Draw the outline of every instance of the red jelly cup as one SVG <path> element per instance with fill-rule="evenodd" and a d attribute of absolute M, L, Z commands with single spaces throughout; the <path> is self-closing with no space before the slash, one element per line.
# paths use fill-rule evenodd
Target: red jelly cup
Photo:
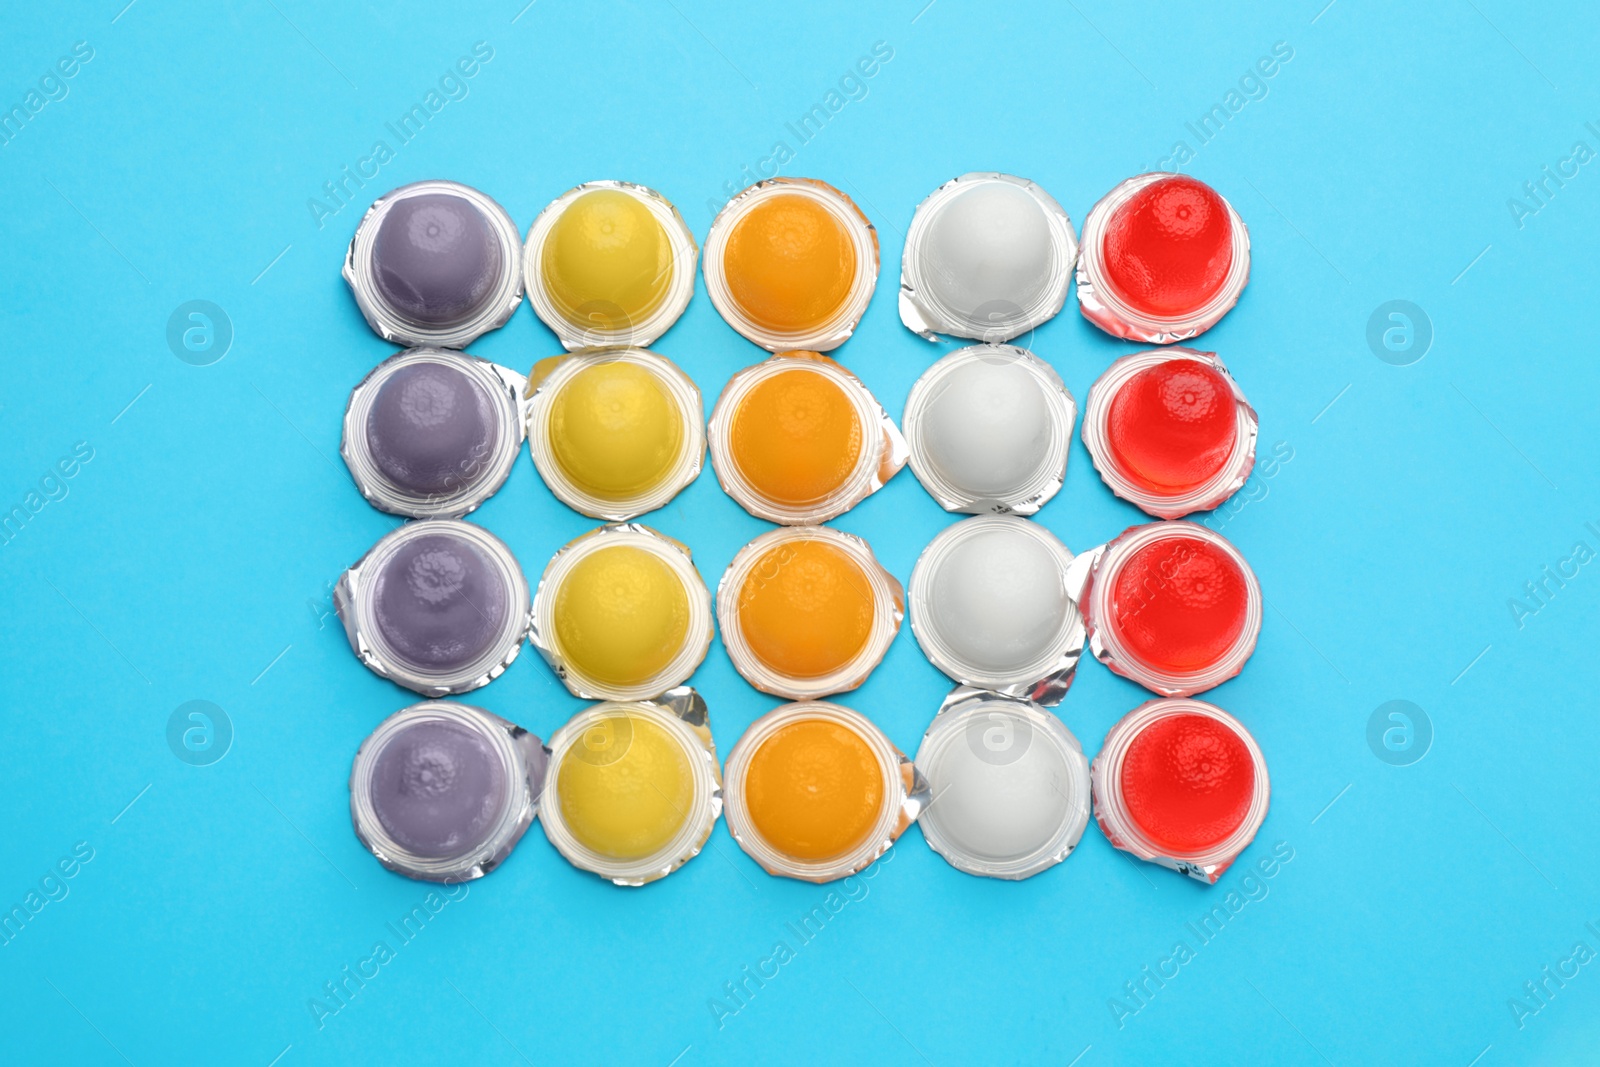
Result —
<path fill-rule="evenodd" d="M 1258 427 L 1257 415 L 1216 354 L 1176 347 L 1135 353 L 1115 361 L 1091 387 L 1081 436 L 1103 481 L 1117 495 L 1157 518 L 1178 518 L 1196 511 L 1212 510 L 1243 486 L 1253 468 Z"/>
<path fill-rule="evenodd" d="M 1240 552 L 1222 536 L 1201 525 L 1183 521 L 1163 521 L 1131 528 L 1099 550 L 1080 603 L 1093 655 L 1113 671 L 1163 696 L 1182 697 L 1207 690 L 1238 674 L 1256 646 L 1262 621 L 1263 601 L 1258 580 Z"/>
<path fill-rule="evenodd" d="M 1217 323 L 1235 305 L 1249 277 L 1250 243 L 1245 225 L 1231 205 L 1211 187 L 1189 176 L 1158 172 L 1136 176 L 1121 183 L 1097 203 L 1086 218 L 1076 276 L 1080 310 L 1090 321 L 1115 337 L 1166 345 L 1197 336 Z"/>
<path fill-rule="evenodd" d="M 1112 727 L 1091 766 L 1091 787 L 1095 818 L 1113 847 L 1208 883 L 1215 883 L 1255 837 L 1268 812 L 1271 786 L 1265 760 L 1255 740 L 1237 719 L 1213 705 L 1193 699 L 1156 699 L 1141 705 Z"/>

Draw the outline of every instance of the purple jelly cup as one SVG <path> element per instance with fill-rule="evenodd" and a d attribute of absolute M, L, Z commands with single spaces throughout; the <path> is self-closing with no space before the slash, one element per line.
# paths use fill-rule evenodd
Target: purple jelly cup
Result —
<path fill-rule="evenodd" d="M 472 691 L 497 678 L 517 656 L 530 625 L 530 593 L 526 579 L 507 546 L 487 530 L 456 519 L 429 519 L 408 523 L 387 534 L 365 556 L 342 575 L 334 590 L 335 606 L 357 658 L 377 674 L 425 696 L 435 697 Z"/>
<path fill-rule="evenodd" d="M 521 396 L 527 381 L 518 373 L 461 352 L 428 347 L 405 350 L 380 363 L 352 392 L 345 414 L 341 453 L 359 490 L 372 506 L 394 514 L 422 518 L 453 518 L 470 513 L 497 491 L 511 472 L 525 434 Z"/>
<path fill-rule="evenodd" d="M 489 196 L 456 181 L 432 180 L 405 185 L 377 199 L 360 222 L 349 249 L 343 273 L 367 322 L 376 333 L 394 343 L 459 348 L 507 322 L 522 301 L 521 242 L 519 230 L 504 209 Z"/>
<path fill-rule="evenodd" d="M 358 839 L 386 868 L 412 878 L 455 884 L 481 877 L 502 863 L 535 818 L 548 759 L 539 739 L 517 725 L 471 705 L 431 701 L 408 706 L 389 717 L 362 743 L 354 760 L 349 784 L 352 822 Z"/>

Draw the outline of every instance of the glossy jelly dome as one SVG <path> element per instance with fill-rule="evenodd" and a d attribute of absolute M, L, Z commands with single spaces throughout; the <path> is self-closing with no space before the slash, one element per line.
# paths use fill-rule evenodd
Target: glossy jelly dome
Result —
<path fill-rule="evenodd" d="M 778 727 L 751 756 L 744 777 L 744 798 L 750 819 L 765 842 L 780 853 L 803 862 L 823 862 L 843 856 L 863 844 L 878 821 L 885 801 L 882 767 L 870 743 L 850 728 L 827 720 L 803 719 Z"/>
<path fill-rule="evenodd" d="M 1111 610 L 1117 634 L 1132 654 L 1149 667 L 1178 675 L 1200 670 L 1217 662 L 1232 649 L 1245 627 L 1249 597 L 1246 578 L 1236 561 L 1212 542 L 1192 537 L 1171 537 L 1154 540 L 1133 552 L 1112 578 Z"/>
<path fill-rule="evenodd" d="M 1101 243 L 1105 278 L 1120 299 L 1139 312 L 1156 317 L 1182 317 L 1198 311 L 1221 290 L 1233 263 L 1232 224 L 1225 201 L 1212 188 L 1193 178 L 1181 175 L 1150 182 L 1118 207 L 1107 224 Z"/>
<path fill-rule="evenodd" d="M 660 307 L 672 282 L 673 258 L 672 244 L 661 222 L 640 198 L 618 189 L 595 189 L 579 195 L 559 214 L 545 238 L 540 263 L 545 290 L 564 318 L 577 325 L 605 330 L 621 330 L 644 321 Z"/>
<path fill-rule="evenodd" d="M 1114 463 L 1129 480 L 1152 492 L 1170 494 L 1191 490 L 1216 476 L 1230 458 L 1237 440 L 1237 400 L 1225 373 L 1202 361 L 1178 358 L 1141 369 L 1123 383 L 1112 398 L 1108 412 L 1107 435 Z"/>
<path fill-rule="evenodd" d="M 1037 475 L 1050 452 L 1054 416 L 1037 377 L 1016 361 L 974 360 L 949 372 L 939 380 L 939 393 L 927 402 L 922 415 L 921 446 L 930 465 L 954 488 L 980 496 L 1001 496 L 1019 489 Z"/>
<path fill-rule="evenodd" d="M 1211 716 L 1189 713 L 1158 717 L 1131 741 L 1121 765 L 1120 789 L 1129 817 L 1151 844 L 1178 856 L 1203 854 L 1223 844 L 1246 820 L 1254 797 L 1255 769 L 1246 743 L 1231 727 Z"/>
<path fill-rule="evenodd" d="M 375 579 L 373 596 L 377 627 L 385 643 L 408 664 L 430 671 L 445 672 L 460 670 L 482 657 L 501 635 L 512 607 L 503 575 L 482 549 L 467 539 L 446 534 L 431 534 L 406 540 L 386 561 Z"/>
<path fill-rule="evenodd" d="M 948 843 L 969 856 L 997 863 L 1026 857 L 1054 841 L 1067 821 L 1075 791 L 1065 755 L 1060 746 L 1021 716 L 992 707 L 944 743 L 923 769 L 938 800 L 921 817 L 934 823 Z M 984 746 L 995 735 L 1003 739 L 998 752 Z"/>
<path fill-rule="evenodd" d="M 1038 200 L 1025 189 L 1009 183 L 991 182 L 973 185 L 952 199 L 930 219 L 919 254 L 926 272 L 924 283 L 939 304 L 969 321 L 990 316 L 1008 319 L 1032 308 L 1046 289 L 1054 284 L 1061 268 L 1052 271 L 1053 241 L 1046 215 Z"/>
<path fill-rule="evenodd" d="M 824 373 L 798 365 L 763 378 L 741 397 L 733 414 L 728 446 L 730 457 L 754 493 L 782 505 L 800 506 L 823 500 L 843 486 L 856 467 L 865 444 L 862 422 L 858 410 L 842 384 Z"/>
<path fill-rule="evenodd" d="M 796 332 L 818 328 L 835 316 L 849 297 L 859 267 L 855 246 L 843 220 L 814 198 L 798 192 L 764 193 L 731 227 L 723 254 L 723 271 L 729 291 L 740 311 L 756 326 L 779 332 Z"/>
<path fill-rule="evenodd" d="M 683 648 L 690 624 L 689 593 L 680 574 L 660 556 L 633 544 L 605 546 L 587 553 L 561 578 L 552 613 L 557 651 L 579 673 L 605 685 L 633 687 L 663 672 Z"/>
<path fill-rule="evenodd" d="M 430 327 L 447 327 L 471 318 L 490 299 L 508 266 L 488 219 L 470 200 L 446 193 L 429 193 L 400 198 L 384 214 L 371 251 L 372 274 L 379 292 L 394 311 L 414 323 Z"/>
<path fill-rule="evenodd" d="M 368 795 L 373 810 L 388 837 L 411 854 L 436 861 L 464 856 L 484 843 L 496 826 L 509 799 L 509 787 L 500 757 L 490 740 L 478 731 L 458 722 L 424 720 L 410 724 L 389 738 L 373 763 L 368 782 Z"/>
<path fill-rule="evenodd" d="M 737 624 L 752 653 L 772 671 L 795 679 L 821 678 L 843 668 L 859 655 L 872 634 L 876 602 L 870 580 L 858 563 L 842 548 L 817 540 L 796 539 L 775 545 L 754 564 L 739 591 Z"/>
<path fill-rule="evenodd" d="M 418 362 L 399 367 L 382 382 L 369 410 L 365 426 L 368 449 L 374 463 L 392 484 L 408 493 L 420 496 L 455 493 L 474 481 L 490 462 L 498 441 L 499 415 L 486 390 L 458 367 L 438 363 Z"/>
<path fill-rule="evenodd" d="M 650 490 L 664 481 L 678 460 L 685 435 L 685 413 L 660 377 L 636 363 L 621 361 L 596 362 L 576 372 L 552 397 L 547 432 L 553 458 L 567 478 L 584 493 L 601 499 L 622 500 Z"/>
<path fill-rule="evenodd" d="M 1072 607 L 1065 588 L 1060 558 L 1027 532 L 1007 526 L 996 526 L 963 538 L 938 560 L 924 604 L 924 623 L 933 627 L 945 645 L 969 667 L 988 674 L 1005 674 L 1031 665 L 1057 642 Z"/>
<path fill-rule="evenodd" d="M 617 860 L 643 859 L 660 851 L 672 841 L 689 817 L 695 794 L 692 769 L 682 744 L 669 730 L 648 717 L 617 711 L 600 716 L 564 754 L 554 780 L 562 820 L 578 842 L 595 853 Z"/>

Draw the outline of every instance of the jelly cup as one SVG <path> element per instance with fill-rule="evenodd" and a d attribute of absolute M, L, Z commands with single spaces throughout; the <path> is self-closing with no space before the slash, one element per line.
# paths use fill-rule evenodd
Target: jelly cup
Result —
<path fill-rule="evenodd" d="M 797 351 L 780 353 L 732 376 L 713 409 L 707 431 L 713 467 L 725 492 L 754 516 L 785 525 L 819 524 L 838 516 L 884 486 L 907 462 L 906 442 L 888 415 L 859 378 L 819 352 Z"/>
<path fill-rule="evenodd" d="M 571 692 L 587 699 L 636 700 L 654 697 L 685 682 L 707 655 L 713 631 L 711 597 L 685 545 L 640 524 L 612 524 L 588 532 L 557 551 L 542 575 L 533 602 L 530 641 Z"/>
<path fill-rule="evenodd" d="M 1057 493 L 1064 481 L 1077 405 L 1055 370 L 1033 354 L 1015 346 L 985 344 L 960 349 L 940 359 L 921 376 L 911 389 L 902 421 L 912 472 L 946 511 L 1032 515 Z"/>
<path fill-rule="evenodd" d="M 662 507 L 699 476 L 706 450 L 701 394 L 690 378 L 669 359 L 639 347 L 590 348 L 540 361 L 533 369 L 526 387 L 526 427 L 530 453 L 541 476 L 554 495 L 576 511 L 594 518 L 623 521 Z"/>
<path fill-rule="evenodd" d="M 1271 788 L 1265 761 L 1255 740 L 1239 721 L 1216 706 L 1198 700 L 1169 698 L 1148 701 L 1114 725 L 1090 767 L 1096 820 L 1112 845 L 1139 858 L 1164 866 L 1213 885 L 1255 837 L 1267 814 Z"/>
<path fill-rule="evenodd" d="M 1080 598 L 1093 654 L 1115 672 L 1164 696 L 1188 696 L 1213 687 L 1238 674 L 1258 643 L 1264 605 L 1258 580 L 1240 552 L 1221 535 L 1193 522 L 1170 520 L 1133 527 L 1090 555 L 1086 590 Z"/>
<path fill-rule="evenodd" d="M 779 528 L 762 534 L 739 551 L 724 573 L 717 594 L 718 621 L 724 645 L 736 670 L 757 689 L 794 700 L 811 699 L 857 688 L 882 660 L 899 629 L 905 609 L 902 585 L 880 565 L 866 542 L 859 537 L 821 526 Z"/>
<path fill-rule="evenodd" d="M 358 839 L 387 869 L 417 879 L 456 884 L 484 876 L 504 861 L 534 819 L 545 777 L 546 755 L 537 736 L 476 706 L 431 700 L 408 707 L 390 716 L 362 743 L 354 759 L 349 782 L 351 819 Z"/>
<path fill-rule="evenodd" d="M 793 350 L 830 351 L 849 339 L 871 300 L 880 266 L 876 230 L 849 197 L 826 183 L 805 178 L 775 178 L 750 186 L 727 203 L 713 221 L 705 243 L 703 272 L 709 297 L 723 319 L 744 337 L 772 352 Z"/>
<path fill-rule="evenodd" d="M 1083 648 L 1086 630 L 1068 583 L 1074 554 L 1048 530 L 1025 519 L 1009 516 L 980 516 L 956 522 L 937 535 L 918 558 L 910 582 L 910 618 L 913 632 L 928 661 L 958 683 L 1048 705 L 1059 703 L 1069 687 Z"/>
<path fill-rule="evenodd" d="M 334 590 L 334 604 L 355 655 L 373 672 L 428 697 L 465 693 L 495 680 L 517 656 L 529 626 L 529 588 L 522 571 L 505 543 L 482 528 L 456 519 L 424 519 L 407 523 L 390 532 L 341 576 Z"/>
<path fill-rule="evenodd" d="M 352 392 L 345 414 L 341 453 L 359 490 L 372 506 L 391 513 L 420 518 L 453 518 L 472 512 L 500 488 L 513 467 L 524 433 L 520 395 L 526 383 L 520 374 L 464 353 L 435 348 L 415 348 L 398 353 L 378 365 Z"/>
<path fill-rule="evenodd" d="M 914 762 L 929 784 L 933 799 L 921 812 L 918 823 L 929 846 L 959 871 L 980 876 L 1014 880 L 1030 877 L 1063 861 L 1075 848 L 1088 824 L 1090 809 L 1089 767 L 1078 741 L 1058 718 L 1035 704 L 963 687 L 949 695 L 925 734 Z"/>
<path fill-rule="evenodd" d="M 1243 486 L 1253 469 L 1258 431 L 1257 415 L 1216 354 L 1175 347 L 1131 354 L 1114 362 L 1091 387 L 1081 437 L 1103 481 L 1117 495 L 1157 518 L 1174 518 L 1215 508 Z"/>
<path fill-rule="evenodd" d="M 864 715 L 835 703 L 812 701 L 782 705 L 753 722 L 731 751 L 725 767 L 727 827 L 739 846 L 770 874 L 815 882 L 829 882 L 863 870 L 886 852 L 928 802 L 928 786 L 911 762 Z"/>
<path fill-rule="evenodd" d="M 1053 198 L 1031 180 L 994 172 L 975 172 L 962 175 L 940 186 L 918 206 L 905 238 L 899 299 L 900 318 L 909 329 L 932 341 L 941 334 L 998 343 L 1023 335 L 1059 314 L 1067 298 L 1079 249 L 1069 216 Z"/>
<path fill-rule="evenodd" d="M 1085 221 L 1077 273 L 1079 307 L 1087 319 L 1113 336 L 1157 345 L 1191 339 L 1214 325 L 1236 304 L 1249 277 L 1250 245 L 1247 229 L 1233 207 L 1210 187 L 1191 177 L 1157 172 L 1140 175 L 1120 183 L 1094 206 Z"/>
<path fill-rule="evenodd" d="M 430 179 L 403 186 L 377 199 L 360 221 L 348 251 L 343 273 L 368 324 L 384 339 L 406 346 L 433 346 L 458 350 L 508 321 L 522 301 L 521 236 L 507 212 L 490 197 L 464 184 Z"/>
<path fill-rule="evenodd" d="M 585 183 L 563 193 L 537 216 L 528 232 L 523 263 L 526 291 L 534 311 L 568 349 L 615 345 L 648 346 L 669 329 L 682 314 L 693 296 L 697 251 L 693 236 L 676 208 L 662 194 L 639 184 L 608 180 Z"/>
<path fill-rule="evenodd" d="M 549 765 L 540 806 L 540 820 L 551 843 L 572 865 L 620 886 L 639 886 L 666 876 L 700 853 L 722 809 L 722 782 L 704 700 L 691 688 L 679 687 L 648 701 L 604 702 L 582 710 L 553 735 L 547 747 Z"/>

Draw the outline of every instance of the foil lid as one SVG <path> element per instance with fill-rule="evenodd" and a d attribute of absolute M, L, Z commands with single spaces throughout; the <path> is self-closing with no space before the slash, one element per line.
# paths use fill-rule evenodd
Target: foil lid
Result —
<path fill-rule="evenodd" d="M 583 515 L 615 522 L 625 521 L 664 506 L 699 476 L 707 449 L 701 393 L 692 380 L 672 360 L 640 347 L 613 346 L 577 349 L 565 355 L 547 358 L 534 365 L 524 389 L 526 430 L 530 453 L 544 483 L 558 499 Z M 569 477 L 556 459 L 550 436 L 551 408 L 554 397 L 578 374 L 595 365 L 618 362 L 638 366 L 655 376 L 678 406 L 682 417 L 683 435 L 680 450 L 669 472 L 658 482 L 624 498 L 598 497 Z"/>
<path fill-rule="evenodd" d="M 501 675 L 516 658 L 530 626 L 531 613 L 528 584 L 508 546 L 481 527 L 456 519 L 422 519 L 403 524 L 379 540 L 365 555 L 341 575 L 333 591 L 334 605 L 354 654 L 374 673 L 425 696 L 436 697 L 463 693 L 482 687 Z M 438 670 L 408 662 L 388 645 L 377 622 L 375 600 L 378 576 L 394 554 L 412 540 L 437 534 L 461 538 L 483 553 L 505 584 L 509 603 L 504 626 L 482 655 L 456 669 Z"/>
<path fill-rule="evenodd" d="M 524 437 L 524 415 L 521 396 L 526 386 L 525 378 L 513 371 L 462 352 L 430 347 L 404 350 L 378 364 L 352 391 L 344 417 L 341 454 L 358 489 L 369 503 L 382 511 L 414 518 L 459 518 L 475 510 L 501 487 L 510 473 Z M 497 413 L 496 441 L 486 454 L 462 457 L 459 475 L 452 477 L 450 486 L 438 492 L 421 493 L 395 483 L 383 470 L 372 453 L 366 427 L 378 394 L 396 371 L 423 364 L 437 364 L 455 369 L 485 391 Z"/>
<path fill-rule="evenodd" d="M 553 734 L 543 751 L 556 771 L 567 758 L 604 765 L 625 757 L 630 739 L 609 731 L 625 729 L 633 716 L 643 716 L 666 729 L 681 744 L 690 763 L 695 789 L 690 811 L 673 839 L 652 855 L 636 859 L 619 859 L 599 853 L 582 844 L 567 826 L 559 802 L 556 773 L 547 774 L 540 818 L 549 840 L 572 865 L 619 886 L 638 887 L 667 876 L 700 853 L 723 809 L 723 783 L 705 701 L 694 688 L 680 685 L 651 700 L 603 702 L 584 709 Z M 594 731 L 601 731 L 603 744 L 596 745 Z"/>
<path fill-rule="evenodd" d="M 1094 556 L 1090 564 L 1079 564 L 1070 573 L 1087 629 L 1089 647 L 1095 657 L 1112 671 L 1165 697 L 1185 697 L 1214 687 L 1239 674 L 1256 647 L 1262 622 L 1264 602 L 1257 577 L 1239 550 L 1219 534 L 1202 525 L 1182 520 L 1166 520 L 1128 528 L 1117 538 L 1084 554 Z M 1246 594 L 1245 617 L 1239 637 L 1225 655 L 1206 667 L 1177 674 L 1147 663 L 1136 656 L 1117 632 L 1112 600 L 1117 574 L 1130 557 L 1141 550 L 1162 540 L 1179 538 L 1205 541 L 1230 557 L 1242 573 Z M 1173 567 L 1183 566 L 1180 558 Z"/>
<path fill-rule="evenodd" d="M 784 351 L 735 374 L 726 385 L 713 410 L 707 429 L 712 464 L 724 492 L 756 517 L 784 525 L 810 525 L 827 522 L 850 509 L 880 489 L 907 464 L 909 453 L 906 441 L 890 416 L 859 378 L 831 358 L 816 351 Z M 791 369 L 798 364 L 807 365 L 834 380 L 850 398 L 863 428 L 863 446 L 854 471 L 831 496 L 802 507 L 767 499 L 742 476 L 731 450 L 730 436 L 740 403 L 754 386 L 769 377 Z"/>
<path fill-rule="evenodd" d="M 1077 266 L 1077 295 L 1083 316 L 1107 333 L 1120 338 L 1154 344 L 1170 344 L 1193 338 L 1216 324 L 1236 304 L 1248 280 L 1250 263 L 1250 242 L 1247 228 L 1230 203 L 1223 199 L 1229 215 L 1233 253 L 1231 269 L 1221 288 L 1205 305 L 1189 315 L 1178 317 L 1156 317 L 1140 311 L 1119 298 L 1107 281 L 1102 244 L 1107 225 L 1117 210 L 1141 189 L 1154 182 L 1173 177 L 1164 171 L 1140 175 L 1123 181 L 1092 208 L 1084 223 L 1081 254 Z"/>
<path fill-rule="evenodd" d="M 535 219 L 528 232 L 522 265 L 526 293 L 537 316 L 554 332 L 568 351 L 603 346 L 648 346 L 668 330 L 683 314 L 693 294 L 698 251 L 691 231 L 674 205 L 660 193 L 640 184 L 611 180 L 581 183 L 551 202 Z M 578 308 L 576 318 L 554 301 L 544 283 L 542 254 L 550 231 L 563 212 L 584 194 L 599 190 L 613 190 L 627 194 L 642 203 L 660 224 L 670 246 L 673 268 L 667 289 L 654 310 L 637 322 L 629 321 L 624 310 L 612 302 Z M 622 325 L 607 325 L 622 320 Z"/>
<path fill-rule="evenodd" d="M 522 272 L 519 268 L 522 245 L 520 232 L 505 209 L 484 193 L 460 183 L 444 180 L 426 180 L 402 186 L 376 199 L 360 221 L 350 245 L 342 273 L 371 329 L 385 340 L 406 347 L 427 345 L 459 350 L 486 333 L 504 325 L 521 304 L 523 292 Z M 393 308 L 378 288 L 372 263 L 372 254 L 383 219 L 396 203 L 411 196 L 441 194 L 465 198 L 483 214 L 500 251 L 503 268 L 490 298 L 465 321 L 439 327 L 412 321 Z"/>
<path fill-rule="evenodd" d="M 505 860 L 535 818 L 546 778 L 547 754 L 538 737 L 519 726 L 481 708 L 461 703 L 430 701 L 412 705 L 390 716 L 362 743 L 353 762 L 349 783 L 352 824 L 357 838 L 385 868 L 411 878 L 453 884 L 482 878 Z M 375 808 L 368 784 L 374 763 L 386 742 L 411 725 L 430 720 L 465 726 L 490 742 L 500 759 L 508 787 L 508 800 L 485 841 L 459 855 L 441 858 L 415 855 L 393 840 L 385 830 Z"/>
<path fill-rule="evenodd" d="M 540 579 L 534 595 L 528 640 L 573 695 L 588 699 L 620 701 L 636 701 L 656 698 L 686 681 L 707 655 L 713 635 L 713 610 L 710 595 L 686 545 L 650 527 L 635 522 L 603 525 L 574 539 L 555 553 Z M 588 675 L 561 651 L 556 635 L 555 608 L 560 584 L 579 561 L 592 552 L 622 544 L 648 552 L 664 562 L 683 582 L 689 607 L 689 619 L 683 648 L 655 675 L 633 685 L 619 685 Z"/>
<path fill-rule="evenodd" d="M 930 786 L 912 760 L 903 753 L 865 716 L 845 706 L 823 701 L 806 701 L 781 705 L 752 724 L 730 752 L 725 769 L 728 796 L 727 821 L 729 831 L 741 848 L 769 874 L 817 883 L 830 882 L 864 870 L 890 850 L 901 834 L 915 821 L 930 801 Z M 848 852 L 831 860 L 805 861 L 788 856 L 767 843 L 758 833 L 744 804 L 744 779 L 751 757 L 772 734 L 789 723 L 819 719 L 835 723 L 857 734 L 875 752 L 885 775 L 884 801 L 876 825 L 860 844 Z"/>
<path fill-rule="evenodd" d="M 1063 861 L 1076 848 L 1089 821 L 1091 806 L 1089 767 L 1078 740 L 1057 717 L 1035 703 L 959 685 L 945 698 L 925 734 L 915 760 L 930 784 L 933 796 L 919 817 L 923 835 L 930 847 L 958 870 L 979 876 L 1013 880 L 1026 879 Z M 1034 745 L 1053 745 L 1061 759 L 1063 777 L 1046 781 L 1046 789 L 1066 798 L 1066 809 L 1058 826 L 1048 839 L 1008 855 L 997 855 L 994 846 L 978 851 L 945 830 L 939 802 L 979 803 L 979 798 L 968 796 L 951 797 L 952 782 L 941 780 L 938 770 L 944 753 L 952 745 L 963 745 L 980 762 L 998 769 L 1019 767 Z"/>
<path fill-rule="evenodd" d="M 1011 345 L 985 344 L 962 348 L 940 359 L 916 381 L 908 398 L 902 421 L 913 473 L 933 498 L 948 511 L 975 514 L 1032 515 L 1057 494 L 1064 483 L 1077 407 L 1076 401 L 1052 366 L 1025 349 Z M 940 460 L 939 417 L 929 415 L 962 374 L 982 365 L 1022 370 L 1038 383 L 1046 423 L 1033 438 L 1039 442 L 1037 462 L 1029 476 L 1010 486 L 974 485 L 965 471 L 952 470 Z M 971 465 L 979 450 L 993 443 L 964 441 L 965 461 Z"/>
<path fill-rule="evenodd" d="M 1096 821 L 1114 848 L 1209 884 L 1215 884 L 1254 838 L 1264 821 L 1270 804 L 1270 784 L 1265 759 L 1253 737 L 1236 718 L 1216 706 L 1198 700 L 1169 698 L 1148 701 L 1124 717 L 1111 729 L 1089 769 Z M 1205 852 L 1178 856 L 1148 840 L 1130 815 L 1120 787 L 1122 765 L 1136 736 L 1156 719 L 1175 714 L 1197 714 L 1216 719 L 1232 728 L 1247 748 L 1252 765 L 1255 785 L 1251 804 L 1243 821 L 1227 839 Z"/>
<path fill-rule="evenodd" d="M 1117 495 L 1154 517 L 1172 519 L 1217 507 L 1243 486 L 1253 470 L 1259 427 L 1258 416 L 1221 360 L 1213 353 L 1176 346 L 1168 348 L 1135 353 L 1116 360 L 1091 387 L 1082 429 L 1082 439 L 1103 482 Z M 1154 492 L 1128 476 L 1117 465 L 1110 439 L 1110 409 L 1117 394 L 1137 373 L 1175 359 L 1200 362 L 1220 372 L 1232 390 L 1235 402 L 1236 430 L 1233 450 L 1214 476 L 1186 491 L 1163 494 Z"/>
<path fill-rule="evenodd" d="M 1044 527 L 1019 517 L 993 515 L 965 519 L 946 528 L 921 552 L 910 581 L 910 617 L 913 634 L 929 662 L 959 684 L 1047 706 L 1058 704 L 1069 689 L 1083 651 L 1086 629 L 1072 585 L 1074 554 Z M 1007 615 L 1010 604 L 995 602 L 994 578 L 1013 569 L 995 562 L 993 551 L 980 540 L 998 535 L 1025 539 L 1048 554 L 1054 573 L 1045 581 L 1052 583 L 1065 607 L 1048 640 L 1020 662 L 1010 648 L 996 650 L 970 636 L 986 627 L 972 612 L 979 607 L 995 619 Z M 1033 601 L 1026 607 L 1042 614 L 1054 605 Z M 1008 616 L 1020 624 L 1029 622 L 1013 610 Z M 1028 579 L 1029 591 L 1043 588 L 1040 582 Z M 945 567 L 954 568 L 946 579 Z"/>
<path fill-rule="evenodd" d="M 1079 250 L 1071 219 L 1058 202 L 1033 181 L 997 172 L 970 172 L 945 183 L 923 200 L 916 210 L 905 239 L 898 303 L 900 318 L 906 327 L 929 341 L 938 341 L 940 334 L 994 343 L 1011 340 L 1043 325 L 1061 311 L 1067 299 Z M 1049 282 L 1036 293 L 986 299 L 974 307 L 954 306 L 940 294 L 972 279 L 955 277 L 959 268 L 929 250 L 929 232 L 953 202 L 978 187 L 1001 186 L 1023 190 L 1040 207 L 1047 226 L 1050 246 L 1048 264 L 1042 264 Z M 972 263 L 972 276 L 982 276 L 988 264 Z"/>
<path fill-rule="evenodd" d="M 730 200 L 713 220 L 706 239 L 702 267 L 708 295 L 722 318 L 741 335 L 771 352 L 798 350 L 828 352 L 848 341 L 865 312 L 875 289 L 881 262 L 876 229 L 850 197 L 834 187 L 817 179 L 778 177 L 755 183 Z M 730 233 L 744 215 L 767 197 L 782 193 L 804 196 L 817 202 L 834 215 L 850 236 L 855 250 L 856 275 L 846 297 L 832 317 L 814 328 L 792 331 L 773 330 L 746 317 L 734 298 L 725 271 L 724 256 Z"/>
<path fill-rule="evenodd" d="M 758 690 L 793 700 L 814 699 L 855 689 L 863 683 L 883 660 L 899 629 L 905 613 L 904 591 L 901 583 L 880 564 L 867 542 L 858 536 L 824 526 L 783 527 L 757 537 L 737 553 L 722 576 L 716 595 L 718 621 L 725 649 L 737 672 Z M 765 663 L 756 653 L 739 624 L 746 587 L 752 579 L 765 582 L 777 580 L 785 563 L 782 547 L 806 540 L 819 540 L 846 554 L 860 569 L 868 582 L 864 594 L 871 599 L 873 620 L 869 636 L 857 655 L 834 671 L 819 677 L 799 677 L 783 673 Z M 772 574 L 758 569 L 774 550 L 780 552 Z"/>

